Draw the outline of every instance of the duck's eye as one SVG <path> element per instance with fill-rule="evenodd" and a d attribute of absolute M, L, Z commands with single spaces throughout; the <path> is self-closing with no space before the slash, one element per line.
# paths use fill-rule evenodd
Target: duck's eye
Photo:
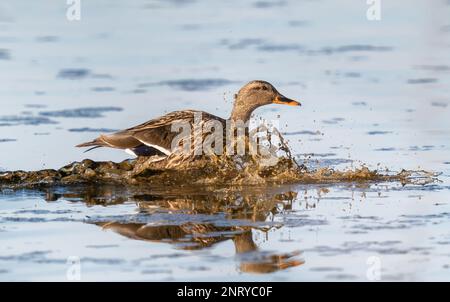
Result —
<path fill-rule="evenodd" d="M 262 90 L 268 90 L 268 89 L 265 85 L 264 87 L 263 85 Z"/>

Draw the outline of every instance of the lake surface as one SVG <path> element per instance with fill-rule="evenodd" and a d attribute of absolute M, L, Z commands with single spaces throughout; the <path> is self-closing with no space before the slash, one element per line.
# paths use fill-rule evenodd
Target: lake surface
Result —
<path fill-rule="evenodd" d="M 191 108 L 203 110 L 225 117 L 230 114 L 234 93 L 247 81 L 261 79 L 271 82 L 282 94 L 303 102 L 300 108 L 272 105 L 258 109 L 254 116 L 277 122 L 297 159 L 311 168 L 324 167 L 346 170 L 364 165 L 372 169 L 395 171 L 423 170 L 440 174 L 438 181 L 424 185 L 389 183 L 307 185 L 303 184 L 263 187 L 243 186 L 224 189 L 192 188 L 174 192 L 171 187 L 139 189 L 113 186 L 58 187 L 40 191 L 0 189 L 0 280 L 52 280 L 247 281 L 336 281 L 346 280 L 421 281 L 450 279 L 450 21 L 450 3 L 446 1 L 382 1 L 381 21 L 368 21 L 366 1 L 205 1 L 183 0 L 159 1 L 82 1 L 80 21 L 67 21 L 65 1 L 23 1 L 0 3 L 0 171 L 55 168 L 84 159 L 121 161 L 129 156 L 117 150 L 99 149 L 86 154 L 73 146 L 104 133 L 129 127 L 174 110 Z"/>

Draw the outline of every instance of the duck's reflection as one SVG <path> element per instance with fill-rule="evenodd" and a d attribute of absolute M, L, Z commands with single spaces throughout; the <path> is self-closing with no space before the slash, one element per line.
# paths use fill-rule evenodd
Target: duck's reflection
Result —
<path fill-rule="evenodd" d="M 171 243 L 183 249 L 198 249 L 208 247 L 219 242 L 231 239 L 235 246 L 236 253 L 240 262 L 240 268 L 242 272 L 257 273 L 268 273 L 283 269 L 300 265 L 304 263 L 300 257 L 300 251 L 282 254 L 260 252 L 257 246 L 253 239 L 252 229 L 243 230 L 241 233 L 229 234 L 232 228 L 223 227 L 219 228 L 212 225 L 191 223 L 177 226 L 178 225 L 149 226 L 144 224 L 132 223 L 127 224 L 114 222 L 105 222 L 96 224 L 104 229 L 111 230 L 119 234 L 127 237 L 131 239 Z"/>
<path fill-rule="evenodd" d="M 114 218 L 110 220 L 88 221 L 107 230 L 113 231 L 130 239 L 173 244 L 177 248 L 188 250 L 203 249 L 224 241 L 230 240 L 234 243 L 236 254 L 241 271 L 251 273 L 268 273 L 304 264 L 299 251 L 281 254 L 268 252 L 259 249 L 254 239 L 256 233 L 264 233 L 274 228 L 282 226 L 276 224 L 273 219 L 277 213 L 290 210 L 297 193 L 288 191 L 275 193 L 262 192 L 247 194 L 224 192 L 220 193 L 172 195 L 168 194 L 138 194 L 128 191 L 119 191 L 115 188 L 92 188 L 78 189 L 63 193 L 47 193 L 53 196 L 76 200 L 76 195 L 90 205 L 98 204 L 105 205 L 111 205 L 132 201 L 136 203 L 140 217 L 150 217 L 161 213 L 175 217 L 179 214 L 180 218 L 168 221 L 137 222 Z"/>

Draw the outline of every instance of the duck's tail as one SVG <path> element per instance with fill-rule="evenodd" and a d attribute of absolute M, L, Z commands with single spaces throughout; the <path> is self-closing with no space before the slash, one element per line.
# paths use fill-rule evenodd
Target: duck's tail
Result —
<path fill-rule="evenodd" d="M 100 138 L 98 138 L 91 141 L 79 144 L 74 147 L 92 147 L 88 149 L 83 152 L 85 153 L 94 149 L 107 146 Z"/>

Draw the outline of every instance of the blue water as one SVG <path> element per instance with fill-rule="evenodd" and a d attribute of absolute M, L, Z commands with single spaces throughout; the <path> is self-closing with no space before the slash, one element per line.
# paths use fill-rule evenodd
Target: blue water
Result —
<path fill-rule="evenodd" d="M 367 21 L 365 1 L 168 1 L 82 1 L 81 21 L 67 21 L 65 1 L 16 1 L 0 5 L 0 170 L 56 168 L 88 157 L 94 160 L 124 160 L 128 155 L 115 150 L 99 149 L 86 154 L 73 146 L 91 139 L 101 133 L 129 127 L 171 111 L 187 108 L 200 109 L 225 117 L 230 113 L 234 93 L 248 80 L 261 79 L 272 82 L 283 95 L 301 100 L 303 107 L 295 108 L 272 105 L 258 109 L 254 115 L 270 120 L 277 120 L 298 160 L 314 167 L 328 166 L 343 170 L 364 164 L 373 169 L 420 169 L 440 173 L 440 181 L 426 186 L 392 183 L 307 186 L 301 184 L 285 187 L 257 189 L 246 187 L 228 191 L 213 192 L 207 189 L 168 195 L 165 191 L 134 192 L 129 188 L 54 188 L 47 192 L 2 190 L 0 197 L 0 280 L 66 280 L 72 257 L 80 260 L 80 280 L 376 280 L 448 280 L 450 275 L 449 191 L 450 85 L 450 5 L 445 1 L 382 1 L 381 21 Z"/>

